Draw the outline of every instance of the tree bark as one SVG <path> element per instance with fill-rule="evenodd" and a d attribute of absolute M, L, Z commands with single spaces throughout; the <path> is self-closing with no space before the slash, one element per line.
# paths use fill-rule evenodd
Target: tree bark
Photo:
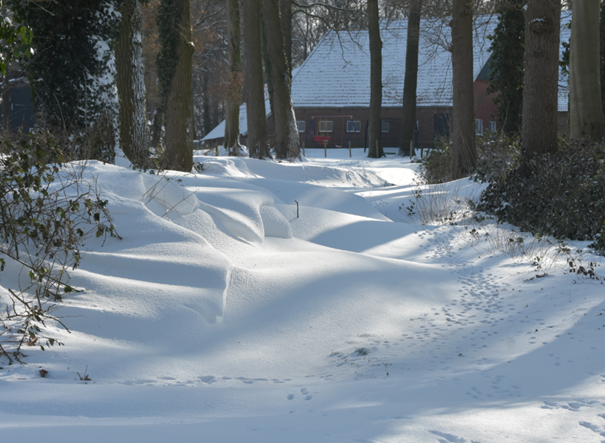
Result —
<path fill-rule="evenodd" d="M 139 167 L 145 167 L 149 156 L 149 134 L 147 124 L 145 83 L 142 56 L 142 40 L 141 36 L 142 24 L 142 14 L 138 0 L 124 0 L 120 10 L 121 14 L 120 33 L 116 43 L 115 55 L 116 59 L 116 80 L 119 102 L 119 133 L 120 147 L 128 159 L 135 165 Z"/>
<path fill-rule="evenodd" d="M 401 141 L 398 154 L 402 156 L 410 154 L 410 146 L 412 146 L 411 155 L 415 155 L 413 145 L 415 129 L 416 117 L 417 82 L 418 72 L 418 58 L 420 31 L 420 24 L 422 5 L 422 0 L 413 0 L 410 6 L 408 17 L 407 44 L 406 49 L 406 60 L 403 95 L 403 113 L 401 137 Z"/>
<path fill-rule="evenodd" d="M 280 14 L 280 20 L 284 42 L 285 52 L 288 74 L 291 79 L 292 71 L 292 21 L 293 17 L 292 0 L 279 0 Z"/>
<path fill-rule="evenodd" d="M 241 102 L 241 91 L 242 87 L 241 68 L 241 52 L 240 43 L 241 39 L 238 0 L 226 0 L 228 46 L 228 58 L 229 66 L 228 89 L 226 100 L 225 138 L 224 143 L 225 148 L 227 148 L 230 155 L 237 155 L 239 152 L 239 110 Z"/>
<path fill-rule="evenodd" d="M 472 0 L 453 0 L 452 20 L 452 55 L 453 85 L 452 172 L 452 178 L 455 180 L 466 176 L 474 170 L 476 163 L 473 76 L 472 4 Z"/>
<path fill-rule="evenodd" d="M 203 111 L 203 126 L 204 136 L 211 132 L 213 128 L 212 124 L 211 107 L 208 85 L 208 73 L 204 72 L 202 76 L 201 83 L 202 89 Z"/>
<path fill-rule="evenodd" d="M 368 157 L 375 158 L 380 158 L 384 155 L 383 148 L 381 144 L 381 115 L 382 93 L 382 43 L 380 35 L 379 15 L 378 0 L 367 0 L 368 28 L 370 52 L 370 64 L 371 68 L 370 79 L 370 102 L 368 132 L 368 142 L 369 146 Z"/>
<path fill-rule="evenodd" d="M 177 64 L 171 81 L 166 103 L 165 121 L 166 137 L 165 168 L 187 172 L 191 171 L 193 164 L 193 109 L 192 86 L 192 62 L 194 49 L 190 14 L 190 0 L 176 0 L 174 6 L 181 11 L 178 32 Z"/>
<path fill-rule="evenodd" d="M 498 24 L 493 34 L 492 42 L 490 47 L 492 60 L 489 65 L 492 70 L 489 75 L 489 85 L 486 93 L 498 93 L 494 101 L 498 108 L 498 118 L 502 132 L 510 136 L 518 135 L 521 131 L 523 96 L 524 74 L 524 38 L 525 21 L 523 9 L 528 0 L 500 0 L 496 10 L 499 15 Z"/>
<path fill-rule="evenodd" d="M 600 71 L 601 93 L 602 110 L 605 116 L 605 1 L 601 3 L 600 16 L 600 28 L 599 32 L 600 46 Z"/>
<path fill-rule="evenodd" d="M 2 111 L 2 129 L 8 133 L 10 130 L 10 85 L 8 81 L 8 77 L 6 74 L 3 79 L 2 88 L 2 105 L 1 103 Z"/>
<path fill-rule="evenodd" d="M 522 147 L 523 153 L 522 166 L 526 167 L 531 159 L 537 155 L 555 152 L 557 148 L 558 77 L 559 63 L 560 19 L 561 4 L 559 0 L 529 0 L 525 14 L 525 79 L 523 103 L 522 134 Z"/>
<path fill-rule="evenodd" d="M 246 57 L 245 70 L 245 97 L 246 101 L 248 134 L 247 141 L 250 157 L 261 158 L 269 157 L 267 126 L 266 122 L 265 99 L 263 79 L 263 61 L 261 41 L 261 0 L 244 0 L 244 41 Z"/>
<path fill-rule="evenodd" d="M 265 25 L 264 29 L 266 34 L 267 50 L 271 68 L 271 76 L 273 84 L 273 101 L 275 129 L 275 152 L 277 158 L 300 157 L 299 140 L 291 94 L 291 85 L 287 67 L 283 37 L 280 22 L 278 0 L 262 0 L 262 12 Z"/>
<path fill-rule="evenodd" d="M 163 111 L 159 108 L 155 110 L 152 124 L 151 133 L 151 141 L 150 146 L 155 149 L 161 148 L 162 144 L 163 129 L 162 128 L 164 124 L 163 117 Z"/>
<path fill-rule="evenodd" d="M 603 136 L 603 113 L 601 100 L 600 71 L 599 14 L 599 0 L 575 0 L 573 6 L 573 12 L 570 55 L 570 138 L 575 139 L 588 137 L 594 140 L 600 140 Z"/>

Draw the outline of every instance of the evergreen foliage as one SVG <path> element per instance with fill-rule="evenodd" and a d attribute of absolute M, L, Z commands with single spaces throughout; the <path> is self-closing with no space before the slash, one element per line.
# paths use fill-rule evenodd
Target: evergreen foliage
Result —
<path fill-rule="evenodd" d="M 18 272 L 23 275 L 22 283 L 6 289 L 0 296 L 0 358 L 5 357 L 10 364 L 22 361 L 23 350 L 30 346 L 38 346 L 43 350 L 47 347 L 61 344 L 46 327 L 48 323 L 55 323 L 67 329 L 61 320 L 51 314 L 63 297 L 76 290 L 68 285 L 68 268 L 76 269 L 80 265 L 81 256 L 80 249 L 86 239 L 93 236 L 100 237 L 109 235 L 119 238 L 106 207 L 108 202 L 101 199 L 95 187 L 85 179 L 84 168 L 67 166 L 64 162 L 64 147 L 46 132 L 40 131 L 33 134 L 24 135 L 17 140 L 0 136 L 0 272 L 8 268 L 22 270 Z"/>
<path fill-rule="evenodd" d="M 31 42 L 33 37 L 31 29 L 25 26 L 20 26 L 13 24 L 9 17 L 5 17 L 4 13 L 0 9 L 0 41 L 2 41 L 2 45 L 0 45 L 0 74 L 5 76 L 7 68 L 14 59 L 28 58 L 31 54 Z M 0 7 L 3 1 L 0 0 Z"/>
<path fill-rule="evenodd" d="M 499 20 L 493 35 L 487 37 L 491 40 L 492 60 L 489 65 L 492 70 L 489 76 L 489 84 L 488 93 L 500 92 L 494 101 L 498 107 L 498 117 L 504 132 L 508 134 L 520 133 L 521 128 L 523 100 L 524 68 L 524 53 L 525 49 L 524 38 L 525 27 L 523 9 L 528 0 L 500 0 L 498 6 Z"/>
<path fill-rule="evenodd" d="M 34 2 L 24 0 L 13 0 L 13 9 L 18 20 L 31 28 L 34 34 L 33 45 L 35 54 L 28 68 L 36 108 L 44 114 L 51 126 L 61 126 L 69 130 L 85 128 L 91 124 L 106 106 L 108 96 L 111 92 L 110 68 L 111 49 L 108 44 L 115 36 L 118 20 L 117 15 L 110 0 L 75 0 L 67 2 L 46 2 L 44 9 Z"/>
<path fill-rule="evenodd" d="M 179 0 L 160 0 L 157 15 L 157 20 L 160 48 L 157 59 L 158 73 L 158 78 L 160 86 L 161 104 L 162 109 L 165 110 L 167 98 L 169 94 L 173 78 L 179 61 L 178 48 L 180 40 L 181 12 L 179 5 Z"/>
<path fill-rule="evenodd" d="M 483 193 L 478 209 L 497 216 L 499 221 L 511 223 L 537 235 L 551 235 L 559 239 L 582 240 L 594 240 L 592 247 L 605 253 L 605 174 L 605 145 L 584 140 L 575 140 L 568 144 L 564 144 L 553 154 L 548 153 L 536 156 L 529 161 L 526 170 L 522 171 L 514 166 L 518 162 L 508 162 L 508 168 L 504 166 L 500 175 L 491 177 L 491 183 Z"/>

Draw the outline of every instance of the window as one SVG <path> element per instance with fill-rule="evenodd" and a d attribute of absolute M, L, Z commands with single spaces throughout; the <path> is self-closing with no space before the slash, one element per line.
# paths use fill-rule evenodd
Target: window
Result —
<path fill-rule="evenodd" d="M 305 121 L 297 121 L 297 126 L 299 134 L 300 133 L 304 133 L 305 131 Z"/>
<path fill-rule="evenodd" d="M 489 124 L 489 131 L 492 133 L 496 133 L 497 131 L 497 123 L 494 121 L 490 121 Z"/>
<path fill-rule="evenodd" d="M 476 119 L 475 130 L 476 128 L 476 135 L 482 136 L 483 134 L 483 120 L 479 119 Z"/>
<path fill-rule="evenodd" d="M 319 124 L 319 131 L 320 133 L 327 132 L 332 132 L 333 130 L 333 122 L 331 121 L 320 121 Z"/>
<path fill-rule="evenodd" d="M 390 129 L 390 123 L 386 121 L 382 121 L 382 133 L 388 133 Z"/>
<path fill-rule="evenodd" d="M 361 132 L 361 123 L 360 121 L 356 121 L 350 120 L 348 121 L 347 122 L 347 132 Z"/>

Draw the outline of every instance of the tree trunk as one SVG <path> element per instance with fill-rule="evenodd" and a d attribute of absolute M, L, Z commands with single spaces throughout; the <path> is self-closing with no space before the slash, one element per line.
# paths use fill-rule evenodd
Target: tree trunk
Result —
<path fill-rule="evenodd" d="M 560 17 L 561 6 L 560 0 L 529 0 L 525 14 L 525 79 L 523 103 L 522 134 L 522 145 L 523 155 L 522 164 L 525 168 L 531 159 L 537 155 L 555 152 L 557 148 L 558 77 L 559 65 Z"/>
<path fill-rule="evenodd" d="M 368 26 L 370 52 L 370 64 L 371 68 L 370 83 L 371 88 L 368 131 L 368 140 L 369 148 L 368 157 L 375 158 L 380 158 L 384 155 L 383 148 L 381 144 L 381 115 L 382 93 L 382 43 L 380 35 L 379 15 L 378 0 L 367 0 Z"/>
<path fill-rule="evenodd" d="M 242 87 L 241 70 L 241 57 L 240 40 L 241 42 L 238 0 L 226 0 L 227 23 L 228 39 L 228 60 L 229 64 L 228 85 L 228 90 L 226 102 L 225 136 L 224 145 L 230 155 L 239 153 L 239 110 L 241 102 L 241 91 Z"/>
<path fill-rule="evenodd" d="M 201 83 L 202 89 L 203 111 L 203 126 L 204 136 L 211 132 L 213 128 L 212 124 L 211 111 L 211 106 L 208 87 L 208 73 L 204 72 L 202 76 Z"/>
<path fill-rule="evenodd" d="M 475 169 L 476 161 L 473 79 L 472 0 L 453 0 L 452 25 L 452 54 L 453 86 L 452 171 L 453 180 L 467 176 Z"/>
<path fill-rule="evenodd" d="M 159 108 L 155 110 L 152 124 L 151 133 L 151 141 L 150 146 L 154 149 L 158 149 L 162 144 L 162 139 L 163 133 L 162 127 L 164 123 L 163 120 L 163 111 Z"/>
<path fill-rule="evenodd" d="M 192 87 L 192 61 L 194 49 L 192 32 L 190 22 L 190 0 L 174 0 L 174 7 L 181 11 L 177 31 L 178 40 L 177 53 L 177 63 L 171 81 L 166 103 L 165 121 L 166 137 L 165 168 L 187 172 L 191 171 L 193 164 L 193 110 Z"/>
<path fill-rule="evenodd" d="M 401 141 L 398 154 L 402 156 L 410 154 L 410 146 L 412 146 L 411 156 L 415 155 L 413 147 L 416 117 L 417 80 L 418 74 L 418 58 L 420 31 L 420 22 L 422 6 L 422 0 L 413 0 L 410 6 L 408 17 L 407 44 L 406 49 L 406 60 L 403 97 L 403 115 L 401 137 Z"/>
<path fill-rule="evenodd" d="M 145 167 L 149 156 L 148 146 L 149 140 L 146 111 L 144 71 L 142 56 L 142 40 L 141 36 L 142 22 L 142 15 L 138 0 L 124 0 L 120 10 L 121 14 L 120 33 L 116 43 L 115 55 L 116 59 L 116 80 L 119 102 L 119 133 L 120 147 L 128 159 L 135 165 L 139 167 Z"/>
<path fill-rule="evenodd" d="M 524 38 L 525 21 L 523 9 L 528 0 L 500 0 L 495 13 L 499 14 L 498 24 L 493 34 L 492 42 L 490 47 L 492 60 L 489 65 L 492 70 L 489 75 L 489 86 L 486 93 L 498 93 L 494 101 L 498 108 L 498 118 L 502 132 L 510 136 L 518 135 L 521 131 L 523 96 L 524 74 Z"/>
<path fill-rule="evenodd" d="M 600 69 L 601 95 L 602 109 L 605 116 L 605 1 L 601 2 L 600 17 Z"/>
<path fill-rule="evenodd" d="M 280 22 L 278 0 L 262 0 L 262 10 L 264 20 L 268 55 L 270 63 L 273 88 L 273 101 L 275 129 L 275 152 L 277 158 L 300 157 L 299 141 L 294 110 L 291 95 L 291 86 L 286 61 L 284 43 Z"/>
<path fill-rule="evenodd" d="M 292 21 L 293 17 L 292 0 L 279 0 L 280 14 L 280 21 L 284 40 L 285 52 L 288 74 L 291 79 L 292 69 Z"/>
<path fill-rule="evenodd" d="M 575 0 L 573 6 L 573 13 L 570 55 L 570 137 L 574 139 L 589 137 L 594 140 L 600 140 L 603 136 L 603 113 L 601 100 L 599 34 L 599 0 Z"/>
<path fill-rule="evenodd" d="M 9 79 L 6 74 L 3 79 L 2 88 L 2 129 L 8 133 L 10 130 L 10 112 L 11 108 L 10 103 L 10 88 Z"/>
<path fill-rule="evenodd" d="M 258 158 L 269 157 L 267 126 L 266 122 L 265 99 L 263 79 L 263 59 L 261 41 L 261 0 L 248 0 L 244 3 L 244 41 L 246 57 L 245 70 L 245 97 L 246 101 L 248 134 L 247 143 L 249 151 L 251 157 Z"/>

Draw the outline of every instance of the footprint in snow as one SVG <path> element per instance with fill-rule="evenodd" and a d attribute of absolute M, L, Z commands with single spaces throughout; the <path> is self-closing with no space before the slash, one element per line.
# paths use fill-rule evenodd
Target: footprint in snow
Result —
<path fill-rule="evenodd" d="M 309 394 L 307 389 L 302 387 L 301 392 L 305 397 L 304 396 L 304 400 L 308 400 L 307 401 L 312 399 L 312 395 Z"/>

